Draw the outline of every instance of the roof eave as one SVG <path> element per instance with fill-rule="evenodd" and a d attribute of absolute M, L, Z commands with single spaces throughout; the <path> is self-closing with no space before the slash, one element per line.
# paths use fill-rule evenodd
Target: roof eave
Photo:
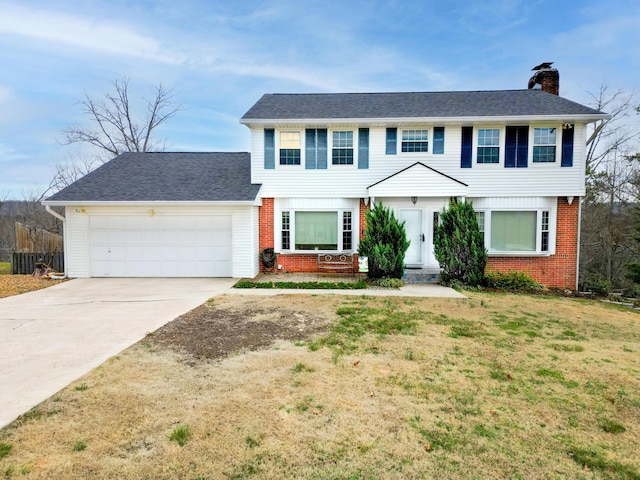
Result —
<path fill-rule="evenodd" d="M 506 122 L 510 123 L 519 122 L 563 122 L 572 121 L 578 123 L 590 123 L 611 118 L 610 114 L 571 114 L 537 115 L 499 116 L 464 116 L 442 117 L 387 117 L 365 118 L 293 118 L 271 119 L 241 119 L 240 123 L 249 127 L 276 127 L 280 125 L 297 124 L 329 125 L 338 124 L 378 125 L 383 124 L 408 124 L 423 123 L 446 124 L 485 123 Z"/>
<path fill-rule="evenodd" d="M 262 202 L 258 195 L 254 200 L 234 201 L 152 201 L 148 200 L 130 201 L 96 201 L 68 200 L 70 201 L 56 200 L 52 201 L 46 200 L 42 201 L 43 205 L 68 207 L 81 206 L 85 207 L 90 206 L 110 207 L 129 206 L 153 206 L 160 207 L 165 206 L 169 207 L 174 206 L 192 206 L 196 207 L 217 206 L 261 206 Z"/>

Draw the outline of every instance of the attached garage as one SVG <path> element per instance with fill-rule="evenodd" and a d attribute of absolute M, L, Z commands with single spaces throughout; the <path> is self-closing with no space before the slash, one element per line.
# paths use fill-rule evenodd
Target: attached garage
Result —
<path fill-rule="evenodd" d="M 193 216 L 174 216 L 94 215 L 89 217 L 89 251 L 91 275 L 95 277 L 232 277 L 232 215 Z"/>
<path fill-rule="evenodd" d="M 44 205 L 65 207 L 64 233 L 65 239 L 65 269 L 69 277 L 254 277 L 258 272 L 258 214 L 260 185 L 250 183 L 250 158 L 248 153 L 185 153 L 155 152 L 122 154 L 46 200 Z"/>

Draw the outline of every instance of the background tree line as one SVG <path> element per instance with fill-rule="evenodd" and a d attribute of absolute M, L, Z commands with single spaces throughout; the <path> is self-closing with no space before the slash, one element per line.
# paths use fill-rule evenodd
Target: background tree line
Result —
<path fill-rule="evenodd" d="M 613 91 L 603 84 L 597 93 L 592 93 L 592 107 L 610 114 L 612 118 L 596 122 L 587 141 L 586 172 L 586 195 L 583 201 L 582 214 L 580 256 L 580 282 L 584 288 L 604 294 L 614 289 L 623 289 L 631 293 L 635 289 L 636 296 L 640 291 L 629 276 L 629 264 L 637 263 L 640 255 L 640 243 L 634 232 L 634 226 L 640 224 L 640 149 L 638 142 L 640 135 L 637 119 L 640 107 L 632 94 L 619 90 Z"/>

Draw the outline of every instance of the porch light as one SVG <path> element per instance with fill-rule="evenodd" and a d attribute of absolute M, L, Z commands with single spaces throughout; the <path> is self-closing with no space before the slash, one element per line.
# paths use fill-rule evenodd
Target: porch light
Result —
<path fill-rule="evenodd" d="M 411 199 L 411 201 L 413 204 L 415 206 L 417 202 L 417 196 L 412 196 Z"/>
<path fill-rule="evenodd" d="M 149 212 L 148 211 L 150 217 L 152 217 L 156 214 L 155 213 L 153 209 L 150 209 Z"/>

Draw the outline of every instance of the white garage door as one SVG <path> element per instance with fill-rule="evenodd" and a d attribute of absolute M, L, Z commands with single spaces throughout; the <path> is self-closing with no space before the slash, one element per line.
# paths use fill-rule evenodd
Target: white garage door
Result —
<path fill-rule="evenodd" d="M 90 224 L 90 254 L 91 276 L 96 277 L 232 277 L 232 223 L 230 215 L 201 216 L 166 216 L 162 215 L 150 216 L 104 216 L 92 215 L 89 220 Z"/>

